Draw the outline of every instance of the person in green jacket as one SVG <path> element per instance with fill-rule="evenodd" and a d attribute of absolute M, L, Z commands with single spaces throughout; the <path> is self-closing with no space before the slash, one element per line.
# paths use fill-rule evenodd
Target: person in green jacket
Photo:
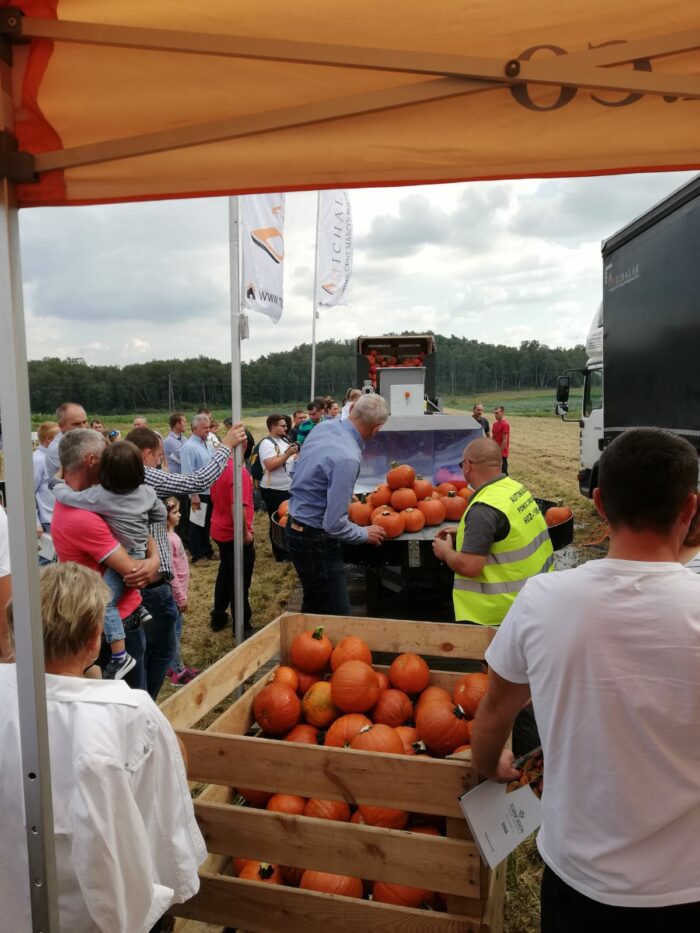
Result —
<path fill-rule="evenodd" d="M 318 397 L 307 405 L 307 409 L 309 413 L 309 417 L 296 428 L 295 440 L 301 447 L 311 430 L 322 420 L 326 410 L 326 404 L 325 399 Z"/>

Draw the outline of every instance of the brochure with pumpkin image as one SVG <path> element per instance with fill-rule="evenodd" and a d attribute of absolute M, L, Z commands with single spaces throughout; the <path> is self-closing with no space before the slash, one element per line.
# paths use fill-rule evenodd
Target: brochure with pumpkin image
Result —
<path fill-rule="evenodd" d="M 544 766 L 542 749 L 538 747 L 514 762 L 514 767 L 520 771 L 520 778 L 507 783 L 498 783 L 486 780 L 459 798 L 460 806 L 485 863 L 494 868 L 539 827 L 542 817 L 541 799 L 544 779 Z"/>

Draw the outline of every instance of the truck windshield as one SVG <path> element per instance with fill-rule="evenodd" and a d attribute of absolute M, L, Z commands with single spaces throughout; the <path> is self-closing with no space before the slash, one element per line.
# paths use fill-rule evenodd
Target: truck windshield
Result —
<path fill-rule="evenodd" d="M 592 411 L 603 407 L 603 375 L 602 370 L 589 370 L 586 374 L 585 380 L 583 402 L 583 416 L 587 418 L 591 415 Z"/>

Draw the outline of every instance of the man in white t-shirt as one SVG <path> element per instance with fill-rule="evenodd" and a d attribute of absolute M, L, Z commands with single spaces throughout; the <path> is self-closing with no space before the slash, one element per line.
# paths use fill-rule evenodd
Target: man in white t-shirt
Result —
<path fill-rule="evenodd" d="M 259 487 L 261 496 L 270 517 L 270 521 L 282 502 L 289 499 L 293 464 L 288 461 L 300 451 L 297 443 L 291 444 L 285 439 L 287 428 L 286 420 L 282 414 L 272 414 L 267 417 L 266 422 L 268 434 L 258 445 L 258 455 L 264 472 Z M 288 558 L 286 552 L 280 550 L 272 539 L 270 523 L 270 538 L 273 554 L 279 562 Z"/>
<path fill-rule="evenodd" d="M 0 503 L 0 661 L 10 661 L 14 659 L 14 653 L 8 627 L 6 609 L 11 597 L 11 572 L 9 548 L 8 519 L 2 505 Z"/>
<path fill-rule="evenodd" d="M 700 834 L 700 579 L 678 561 L 687 557 L 684 545 L 697 509 L 698 458 L 695 449 L 683 438 L 657 429 L 627 430 L 603 451 L 598 488 L 594 493 L 595 507 L 610 524 L 609 556 L 568 571 L 540 575 L 528 581 L 488 649 L 489 688 L 475 720 L 472 757 L 479 772 L 498 782 L 516 778 L 512 753 L 503 748 L 517 711 L 532 696 L 542 741 L 545 765 L 542 826 L 537 843 L 545 864 L 542 886 L 542 933 L 589 933 L 593 931 L 687 931 L 700 929 L 700 876 L 697 869 Z"/>

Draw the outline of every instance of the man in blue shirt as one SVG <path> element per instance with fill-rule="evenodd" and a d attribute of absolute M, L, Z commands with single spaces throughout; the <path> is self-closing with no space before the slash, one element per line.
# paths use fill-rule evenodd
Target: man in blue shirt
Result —
<path fill-rule="evenodd" d="M 172 412 L 169 417 L 169 424 L 170 430 L 163 444 L 164 455 L 167 459 L 168 471 L 172 474 L 182 474 L 180 452 L 187 439 L 185 435 L 186 425 L 186 416 L 181 412 Z M 176 498 L 179 498 L 181 519 L 175 529 L 182 541 L 183 545 L 188 546 L 190 502 L 188 495 L 181 495 Z"/>
<path fill-rule="evenodd" d="M 183 445 L 180 451 L 181 474 L 193 473 L 206 466 L 212 460 L 213 450 L 207 441 L 210 423 L 209 415 L 202 413 L 194 416 L 191 425 L 192 435 Z M 199 494 L 191 495 L 191 507 L 193 512 L 205 510 L 205 520 L 203 526 L 190 519 L 188 534 L 189 548 L 193 564 L 204 558 L 215 560 L 209 533 L 211 518 L 210 488 L 206 488 Z"/>
<path fill-rule="evenodd" d="M 290 554 L 303 588 L 302 612 L 349 616 L 350 607 L 341 552 L 341 543 L 380 545 L 385 537 L 385 531 L 378 526 L 360 527 L 348 519 L 348 509 L 359 472 L 364 444 L 377 433 L 389 416 L 387 404 L 380 395 L 364 395 L 356 402 L 347 419 L 320 422 L 306 439 L 295 467 L 289 503 L 288 537 Z"/>

